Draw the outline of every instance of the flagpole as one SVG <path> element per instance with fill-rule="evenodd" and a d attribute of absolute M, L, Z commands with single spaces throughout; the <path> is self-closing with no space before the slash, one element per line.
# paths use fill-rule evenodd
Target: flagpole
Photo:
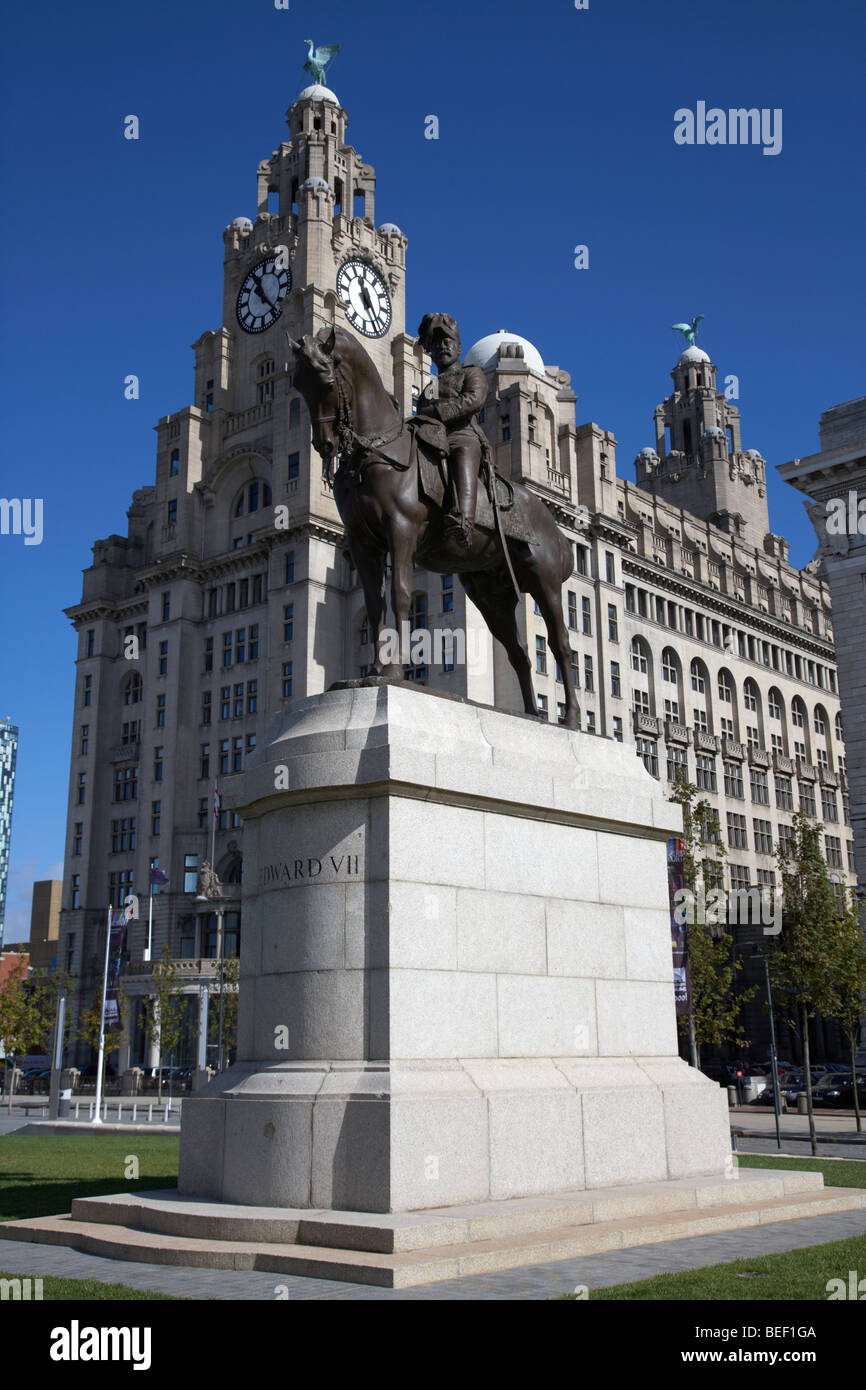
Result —
<path fill-rule="evenodd" d="M 101 1004 L 96 1086 L 96 1103 L 93 1124 L 102 1124 L 100 1113 L 103 1089 L 104 1027 L 111 933 L 112 913 L 112 908 L 109 904 L 107 923 L 105 956 Z"/>
<path fill-rule="evenodd" d="M 148 929 L 147 942 L 142 959 L 146 962 L 150 962 L 151 958 L 152 944 L 153 920 L 153 865 L 151 865 L 150 875 Z"/>

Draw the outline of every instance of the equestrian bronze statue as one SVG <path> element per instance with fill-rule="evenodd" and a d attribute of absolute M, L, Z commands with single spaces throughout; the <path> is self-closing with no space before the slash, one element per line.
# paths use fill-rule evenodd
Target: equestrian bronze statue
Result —
<path fill-rule="evenodd" d="M 563 615 L 561 586 L 572 572 L 572 548 L 543 501 L 521 483 L 502 479 L 491 467 L 489 444 L 476 419 L 487 398 L 487 380 L 481 368 L 462 366 L 456 322 L 447 314 L 429 314 L 423 319 L 418 335 L 440 370 L 419 398 L 417 415 L 406 421 L 361 342 L 336 325 L 289 343 L 296 355 L 294 382 L 309 408 L 314 446 L 322 458 L 346 532 L 348 547 L 363 588 L 375 655 L 373 673 L 391 681 L 404 678 L 403 664 L 383 663 L 380 639 L 386 618 L 385 578 L 387 558 L 391 560 L 391 599 L 397 633 L 408 633 L 414 563 L 437 574 L 456 572 L 494 637 L 503 645 L 518 679 L 526 713 L 538 715 L 529 659 L 518 630 L 516 610 L 520 592 L 529 593 L 539 606 L 565 689 L 565 727 L 579 728 L 579 711 L 572 674 L 572 654 Z"/>

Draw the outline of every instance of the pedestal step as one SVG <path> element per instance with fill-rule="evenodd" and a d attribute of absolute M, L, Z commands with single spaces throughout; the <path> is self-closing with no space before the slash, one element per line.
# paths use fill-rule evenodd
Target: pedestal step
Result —
<path fill-rule="evenodd" d="M 0 1237 L 63 1245 L 104 1257 L 149 1263 L 228 1269 L 252 1269 L 286 1275 L 331 1279 L 397 1288 L 721 1231 L 866 1207 L 866 1190 L 822 1187 L 821 1174 L 750 1170 L 729 1181 L 712 1178 L 597 1191 L 392 1216 L 234 1207 L 185 1200 L 174 1194 L 139 1194 L 75 1200 L 72 1214 L 0 1225 Z"/>

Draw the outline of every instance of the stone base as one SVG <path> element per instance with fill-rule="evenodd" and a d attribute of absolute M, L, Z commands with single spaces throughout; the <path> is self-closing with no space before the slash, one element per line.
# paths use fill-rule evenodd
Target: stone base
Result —
<path fill-rule="evenodd" d="M 104 1257 L 177 1266 L 272 1271 L 278 1275 L 322 1278 L 397 1288 L 770 1223 L 866 1208 L 866 1190 L 824 1188 L 821 1173 L 732 1168 L 727 1177 L 688 1179 L 451 1207 L 420 1213 L 385 1215 L 239 1205 L 194 1201 L 172 1192 L 124 1194 L 74 1200 L 71 1215 L 0 1224 L 0 1238 L 62 1245 Z"/>
<path fill-rule="evenodd" d="M 231 1203 L 376 1212 L 416 1212 L 458 1203 L 490 1201 L 723 1173 L 731 1165 L 726 1092 L 676 1056 L 599 1058 L 499 1058 L 370 1063 L 287 1063 L 267 1069 L 240 1063 L 184 1103 L 179 1189 L 186 1195 Z"/>

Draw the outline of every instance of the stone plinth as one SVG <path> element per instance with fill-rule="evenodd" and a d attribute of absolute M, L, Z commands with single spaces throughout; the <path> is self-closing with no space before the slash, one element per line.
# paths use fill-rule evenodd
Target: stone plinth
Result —
<path fill-rule="evenodd" d="M 285 715 L 244 776 L 244 879 L 238 1062 L 184 1104 L 179 1189 L 183 1195 L 244 1205 L 394 1213 L 723 1173 L 731 1155 L 725 1092 L 678 1059 L 676 1041 L 665 851 L 667 836 L 681 832 L 680 814 L 629 747 L 404 686 L 366 685 L 307 698 Z"/>

